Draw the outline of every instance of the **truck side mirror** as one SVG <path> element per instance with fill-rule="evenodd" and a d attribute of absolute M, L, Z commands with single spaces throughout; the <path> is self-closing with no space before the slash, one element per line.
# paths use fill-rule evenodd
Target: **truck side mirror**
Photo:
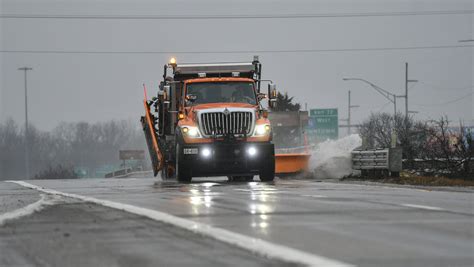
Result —
<path fill-rule="evenodd" d="M 257 96 L 258 101 L 261 101 L 267 97 L 267 95 L 263 93 L 258 93 Z"/>
<path fill-rule="evenodd" d="M 276 106 L 277 94 L 278 94 L 276 89 L 276 85 L 274 83 L 270 83 L 269 85 L 268 83 L 268 92 L 269 104 L 270 108 L 275 108 Z"/>
<path fill-rule="evenodd" d="M 275 99 L 270 99 L 268 103 L 270 107 L 271 108 L 273 109 L 277 107 L 277 100 Z"/>
<path fill-rule="evenodd" d="M 169 102 L 170 87 L 169 85 L 165 85 L 164 87 L 163 85 L 163 99 L 166 103 L 167 100 Z"/>
<path fill-rule="evenodd" d="M 277 95 L 276 85 L 274 83 L 270 83 L 269 85 L 268 83 L 268 93 L 269 99 L 276 99 Z"/>
<path fill-rule="evenodd" d="M 163 85 L 163 103 L 165 108 L 168 109 L 170 106 L 170 87 L 169 85 L 165 85 L 164 87 Z"/>
<path fill-rule="evenodd" d="M 193 102 L 197 100 L 198 99 L 197 95 L 193 94 L 189 94 L 186 96 L 186 100 L 192 103 Z"/>

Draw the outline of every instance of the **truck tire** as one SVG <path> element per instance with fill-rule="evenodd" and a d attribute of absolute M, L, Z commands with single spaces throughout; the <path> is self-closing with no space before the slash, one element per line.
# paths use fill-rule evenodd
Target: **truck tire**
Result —
<path fill-rule="evenodd" d="M 167 169 L 167 168 L 166 164 L 165 164 L 160 172 L 161 179 L 164 180 L 162 181 L 168 180 Z"/>
<path fill-rule="evenodd" d="M 190 169 L 188 168 L 183 164 L 182 163 L 180 164 L 181 159 L 182 161 L 182 156 L 180 152 L 180 146 L 179 141 L 176 145 L 176 176 L 178 181 L 180 182 L 187 183 L 191 182 L 192 178 L 192 175 Z"/>
<path fill-rule="evenodd" d="M 274 180 L 275 174 L 275 162 L 274 157 L 273 159 L 268 161 L 262 168 L 259 173 L 260 179 L 263 182 L 269 182 Z"/>
<path fill-rule="evenodd" d="M 161 177 L 163 181 L 168 180 L 174 179 L 175 174 L 173 169 L 170 169 L 170 167 L 171 167 L 169 163 L 165 163 L 162 170 L 161 171 Z"/>

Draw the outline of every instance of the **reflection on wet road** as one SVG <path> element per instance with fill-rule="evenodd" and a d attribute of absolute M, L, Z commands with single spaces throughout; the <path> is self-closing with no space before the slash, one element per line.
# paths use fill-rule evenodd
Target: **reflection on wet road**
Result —
<path fill-rule="evenodd" d="M 170 181 L 157 181 L 153 179 L 118 179 L 96 180 L 91 179 L 74 181 L 34 181 L 35 184 L 65 192 L 84 195 L 133 205 L 163 212 L 244 235 L 258 238 L 289 247 L 357 265 L 388 266 L 405 266 L 409 265 L 428 266 L 443 266 L 448 265 L 471 266 L 473 262 L 474 218 L 472 193 L 434 191 L 400 188 L 346 184 L 326 183 L 304 180 L 277 180 L 271 183 L 254 182 L 246 183 L 230 183 L 222 179 L 200 179 L 190 184 L 181 184 Z M 422 207 L 435 207 L 440 209 L 426 209 Z"/>

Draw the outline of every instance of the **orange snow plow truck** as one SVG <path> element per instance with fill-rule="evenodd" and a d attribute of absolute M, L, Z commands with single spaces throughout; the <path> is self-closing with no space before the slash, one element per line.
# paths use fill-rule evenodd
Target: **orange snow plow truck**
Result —
<path fill-rule="evenodd" d="M 149 101 L 146 96 L 146 87 L 144 100 L 145 114 L 141 119 L 149 151 L 155 176 L 160 172 L 163 179 L 177 179 L 182 182 L 190 182 L 193 177 L 206 176 L 226 176 L 230 179 L 252 180 L 255 175 L 259 176 L 261 181 L 272 181 L 275 176 L 275 150 L 272 141 L 272 128 L 268 119 L 268 110 L 264 109 L 262 103 L 264 99 L 270 109 L 275 106 L 277 93 L 275 85 L 269 80 L 261 80 L 262 66 L 256 55 L 252 62 L 241 63 L 180 64 L 173 58 L 164 67 L 163 81 L 160 82 L 158 94 Z M 268 84 L 266 93 L 261 92 L 261 84 Z"/>

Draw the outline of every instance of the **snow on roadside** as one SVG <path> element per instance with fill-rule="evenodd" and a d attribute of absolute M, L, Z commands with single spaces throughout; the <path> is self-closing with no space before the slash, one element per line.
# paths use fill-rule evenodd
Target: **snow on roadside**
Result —
<path fill-rule="evenodd" d="M 310 163 L 310 170 L 313 170 L 315 178 L 342 178 L 351 174 L 353 170 L 352 171 L 351 151 L 361 145 L 362 141 L 359 135 L 355 134 L 336 140 L 328 140 L 317 145 L 312 152 Z"/>
<path fill-rule="evenodd" d="M 54 205 L 60 202 L 59 196 L 41 194 L 40 198 L 41 199 L 37 201 L 26 206 L 6 213 L 0 214 L 0 226 L 2 226 L 8 221 L 17 219 L 26 216 L 30 215 L 43 209 L 47 206 Z"/>

